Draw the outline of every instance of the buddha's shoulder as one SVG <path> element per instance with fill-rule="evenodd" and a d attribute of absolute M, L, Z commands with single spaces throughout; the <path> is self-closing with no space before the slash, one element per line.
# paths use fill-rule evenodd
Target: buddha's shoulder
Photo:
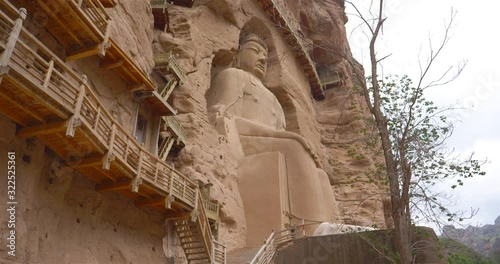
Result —
<path fill-rule="evenodd" d="M 247 76 L 251 75 L 247 72 L 243 70 L 236 68 L 230 67 L 232 68 L 229 68 L 225 69 L 218 73 L 216 78 L 229 78 L 239 76 Z"/>

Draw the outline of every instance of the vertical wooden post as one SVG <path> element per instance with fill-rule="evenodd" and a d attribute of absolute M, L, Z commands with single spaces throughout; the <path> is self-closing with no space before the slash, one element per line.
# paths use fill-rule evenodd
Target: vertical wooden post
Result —
<path fill-rule="evenodd" d="M 4 67 L 7 66 L 12 56 L 13 52 L 21 31 L 22 29 L 24 19 L 25 20 L 27 13 L 26 9 L 22 8 L 20 9 L 19 10 L 19 18 L 18 18 L 14 21 L 14 25 L 11 32 L 6 44 L 5 50 L 3 52 L 0 59 L 0 67 Z"/>
<path fill-rule="evenodd" d="M 194 210 L 192 211 L 198 211 L 199 209 L 198 196 L 199 198 L 199 190 L 200 189 L 196 188 L 195 195 Z"/>
<path fill-rule="evenodd" d="M 216 246 L 214 242 L 213 244 L 214 239 L 215 240 L 212 236 L 211 240 L 212 239 L 212 250 L 211 263 L 215 263 L 215 259 L 217 258 L 215 256 L 216 250 L 215 251 Z"/>
<path fill-rule="evenodd" d="M 92 129 L 96 129 L 98 125 L 99 120 L 101 115 L 101 105 L 98 105 L 97 108 L 97 112 L 95 116 L 95 119 L 93 124 Z"/>
<path fill-rule="evenodd" d="M 223 254 L 225 254 L 223 256 L 224 260 L 224 264 L 228 264 L 226 262 L 226 245 L 225 242 L 223 246 L 224 248 Z"/>
<path fill-rule="evenodd" d="M 109 170 L 111 162 L 114 160 L 115 156 L 113 153 L 113 147 L 115 140 L 117 127 L 115 122 L 113 121 L 110 138 L 108 145 L 108 151 L 104 158 L 103 167 L 104 170 Z"/>
<path fill-rule="evenodd" d="M 51 76 L 54 69 L 54 59 L 51 59 L 49 63 L 49 66 L 44 80 L 42 85 L 43 85 L 44 88 L 47 88 L 50 81 Z"/>
<path fill-rule="evenodd" d="M 99 55 L 100 57 L 104 57 L 106 52 L 106 49 L 110 46 L 109 39 L 111 28 L 112 21 L 110 18 L 107 22 L 106 28 L 104 34 L 104 39 L 99 48 Z"/>
<path fill-rule="evenodd" d="M 156 161 L 155 168 L 155 172 L 154 181 L 156 184 L 158 176 L 159 172 L 159 166 L 160 162 L 157 160 Z"/>
<path fill-rule="evenodd" d="M 173 173 L 173 169 L 171 167 L 170 169 L 170 173 L 168 174 L 170 178 L 169 180 L 169 184 L 168 189 L 169 187 L 168 194 L 168 199 L 167 208 L 170 209 L 171 207 L 171 202 L 173 202 L 175 198 L 174 199 L 173 193 L 174 177 Z"/>
<path fill-rule="evenodd" d="M 84 98 L 86 93 L 87 80 L 87 76 L 83 74 L 82 78 L 82 82 L 80 86 L 80 90 L 76 102 L 73 115 L 70 119 L 69 122 L 66 132 L 66 136 L 70 137 L 74 137 L 76 127 L 78 127 L 81 123 L 80 117 L 80 113 L 83 103 Z"/>
<path fill-rule="evenodd" d="M 139 187 L 142 182 L 141 174 L 143 159 L 143 152 L 140 148 L 139 150 L 139 159 L 137 168 L 137 172 L 136 176 L 132 182 L 132 192 L 138 193 L 137 192 L 139 191 Z"/>

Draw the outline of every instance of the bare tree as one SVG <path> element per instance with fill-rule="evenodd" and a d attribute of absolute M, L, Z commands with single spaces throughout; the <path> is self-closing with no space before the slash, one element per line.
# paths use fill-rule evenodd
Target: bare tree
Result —
<path fill-rule="evenodd" d="M 457 217 L 461 220 L 460 215 L 451 212 L 444 204 L 439 194 L 433 193 L 431 187 L 437 179 L 456 178 L 457 184 L 451 187 L 464 184 L 462 179 L 485 174 L 481 170 L 482 163 L 471 156 L 465 159 L 460 159 L 447 150 L 444 144 L 453 131 L 453 122 L 448 119 L 447 112 L 454 108 L 441 109 L 424 97 L 424 91 L 431 87 L 448 83 L 456 79 L 466 64 L 460 64 L 454 72 L 451 66 L 438 78 L 429 82 L 425 82 L 432 67 L 449 40 L 450 29 L 456 14 L 452 11 L 450 20 L 446 27 L 443 38 L 437 47 L 433 47 L 430 39 L 430 55 L 425 64 L 420 64 L 420 76 L 416 85 L 406 76 L 399 77 L 391 76 L 382 77 L 379 73 L 380 62 L 387 57 L 377 58 L 376 44 L 386 19 L 384 15 L 384 0 L 376 1 L 378 13 L 369 19 L 364 17 L 359 9 L 353 3 L 345 1 L 353 6 L 357 14 L 369 31 L 370 42 L 369 47 L 371 70 L 371 76 L 368 80 L 368 85 L 364 83 L 362 90 L 377 129 L 386 165 L 385 167 L 391 195 L 392 212 L 395 228 L 394 237 L 398 255 L 398 262 L 406 264 L 414 262 L 414 252 L 416 243 L 412 243 L 412 213 L 418 211 L 418 215 L 439 222 L 439 216 L 444 215 L 448 221 L 452 221 Z"/>

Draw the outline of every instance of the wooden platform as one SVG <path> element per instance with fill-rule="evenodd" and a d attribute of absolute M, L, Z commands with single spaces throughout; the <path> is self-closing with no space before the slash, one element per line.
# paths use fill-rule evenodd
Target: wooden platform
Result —
<path fill-rule="evenodd" d="M 316 100 L 323 100 L 325 97 L 323 88 L 319 77 L 316 71 L 315 64 L 310 57 L 306 47 L 303 42 L 303 38 L 299 34 L 292 26 L 292 23 L 287 19 L 288 15 L 286 10 L 282 9 L 277 0 L 256 0 L 269 16 L 274 24 L 275 23 L 286 41 L 290 46 L 294 52 L 297 59 L 304 69 L 304 72 L 309 81 L 309 82 L 313 96 Z"/>
<path fill-rule="evenodd" d="M 63 62 L 27 31 L 22 28 L 19 38 L 14 38 L 14 47 L 11 36 L 0 37 L 0 43 L 14 48 L 10 57 L 5 59 L 8 53 L 2 53 L 2 61 L 6 61 L 6 65 L 1 66 L 0 82 L 0 112 L 23 127 L 16 133 L 20 137 L 29 137 L 36 136 L 71 166 L 97 183 L 97 191 L 117 191 L 135 200 L 138 206 L 147 206 L 168 214 L 182 210 L 192 211 L 195 207 L 198 194 L 197 184 L 187 178 L 146 150 L 111 116 L 87 84 L 86 77 L 77 75 Z M 8 32 L 12 31 L 15 23 L 3 13 L 0 13 L 1 28 Z M 30 42 L 29 47 L 24 41 Z"/>
<path fill-rule="evenodd" d="M 155 91 L 155 86 L 150 79 L 129 57 L 111 38 L 109 41 L 110 46 L 106 52 L 106 55 L 102 58 L 100 67 L 103 69 L 111 69 L 115 71 L 119 76 L 126 80 L 128 85 L 128 89 L 133 90 Z"/>
<path fill-rule="evenodd" d="M 102 104 L 89 86 L 87 76 L 79 76 L 37 39 L 22 27 L 26 14 L 14 9 L 8 4 L 8 9 L 0 9 L 0 45 L 3 50 L 0 56 L 0 113 L 11 119 L 19 125 L 16 135 L 21 138 L 31 137 L 35 136 L 64 160 L 66 164 L 96 182 L 96 190 L 100 192 L 115 191 L 131 198 L 137 207 L 149 207 L 162 212 L 167 218 L 184 219 L 189 218 L 189 232 L 196 235 L 204 259 L 213 263 L 225 263 L 225 247 L 213 239 L 203 201 L 197 184 L 149 152 L 132 137 L 111 115 Z M 207 204 L 207 210 L 213 210 L 213 206 Z M 3 8 L 7 2 L 2 0 L 1 4 Z M 183 248 L 190 252 L 184 243 Z"/>
<path fill-rule="evenodd" d="M 110 28 L 110 18 L 100 0 L 54 0 L 50 1 L 42 0 L 18 0 L 19 4 L 18 8 L 22 7 L 27 9 L 29 15 L 36 15 L 36 19 L 44 19 L 40 22 L 65 48 L 68 60 L 99 54 L 103 55 L 105 51 Z"/>

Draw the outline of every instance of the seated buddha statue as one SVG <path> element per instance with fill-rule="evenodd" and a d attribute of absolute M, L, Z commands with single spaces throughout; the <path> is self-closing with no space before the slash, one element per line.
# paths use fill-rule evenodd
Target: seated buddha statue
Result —
<path fill-rule="evenodd" d="M 295 133 L 286 131 L 285 116 L 284 111 L 275 95 L 264 86 L 262 82 L 266 74 L 268 50 L 264 41 L 257 34 L 247 34 L 240 39 L 239 48 L 232 67 L 225 69 L 215 76 L 207 93 L 208 110 L 211 121 L 218 131 L 226 137 L 233 153 L 238 160 L 238 183 L 244 205 L 249 233 L 276 218 L 282 218 L 272 227 L 279 231 L 285 227 L 275 225 L 300 225 L 301 223 L 332 222 L 336 209 L 335 199 L 326 173 L 318 167 L 317 156 L 306 139 Z M 263 208 L 253 204 L 258 200 L 265 201 L 278 200 L 274 210 Z M 270 229 L 261 231 L 267 234 L 264 238 L 256 238 L 259 244 L 269 233 Z M 249 215 L 248 207 L 256 207 L 252 212 L 260 215 Z M 314 232 L 314 225 L 307 227 L 308 233 Z M 256 227 L 252 228 L 252 222 Z"/>

